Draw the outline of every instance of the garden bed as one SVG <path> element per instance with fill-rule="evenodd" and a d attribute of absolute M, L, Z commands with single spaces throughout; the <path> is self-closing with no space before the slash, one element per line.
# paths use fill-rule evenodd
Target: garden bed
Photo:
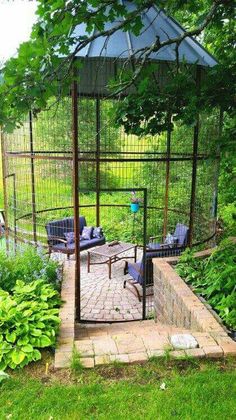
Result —
<path fill-rule="evenodd" d="M 0 346 L 0 371 L 10 368 L 12 369 L 23 367 L 32 361 L 38 361 L 41 357 L 41 349 L 49 347 L 55 347 L 57 334 L 59 330 L 60 319 L 59 318 L 59 309 L 61 304 L 60 291 L 60 269 L 57 263 L 51 260 L 39 250 L 36 250 L 32 247 L 28 247 L 23 251 L 18 250 L 16 254 L 8 255 L 4 252 L 0 252 L 0 317 L 1 321 Z"/>
<path fill-rule="evenodd" d="M 212 252 L 209 256 L 205 256 L 205 258 L 196 258 L 192 250 L 188 250 L 180 257 L 176 267 L 177 272 L 191 288 L 191 289 L 208 308 L 216 319 L 228 330 L 233 338 L 236 338 L 236 252 L 235 239 L 223 240 Z"/>
<path fill-rule="evenodd" d="M 180 276 L 176 271 L 176 264 L 179 258 L 173 257 L 172 258 L 160 259 L 154 261 L 154 298 L 155 316 L 157 321 L 189 329 L 193 331 L 199 331 L 209 333 L 223 348 L 226 343 L 229 351 L 230 348 L 235 355 L 235 344 L 228 335 L 229 331 L 219 320 L 218 316 L 209 308 L 209 301 L 205 302 L 196 295 L 190 287 Z M 213 258 L 211 255 L 213 250 L 207 250 L 196 254 L 199 257 L 206 258 L 206 265 L 208 258 Z M 183 261 L 184 255 L 179 263 L 184 264 L 185 270 L 189 270 L 191 265 Z M 232 289 L 233 299 L 235 294 Z M 223 352 L 227 355 L 227 349 Z M 219 251 L 220 247 L 215 252 L 214 248 L 214 253 Z M 195 263 L 198 260 L 194 258 Z M 227 327 L 230 327 L 227 322 Z M 225 318 L 223 320 L 225 325 Z"/>

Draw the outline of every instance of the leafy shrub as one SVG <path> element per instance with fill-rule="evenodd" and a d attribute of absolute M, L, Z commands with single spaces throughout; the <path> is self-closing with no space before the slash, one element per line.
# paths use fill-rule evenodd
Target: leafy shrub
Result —
<path fill-rule="evenodd" d="M 221 318 L 227 325 L 233 329 L 236 329 L 236 285 L 235 281 L 236 277 L 236 248 L 234 242 L 224 239 L 212 254 L 211 256 L 205 259 L 198 259 L 193 257 L 193 251 L 187 250 L 183 253 L 177 265 L 176 270 L 180 276 L 192 285 L 195 292 L 201 294 L 218 313 Z"/>
<path fill-rule="evenodd" d="M 221 209 L 220 213 L 224 226 L 225 230 L 227 235 L 236 235 L 236 202 L 234 202 L 221 207 Z"/>
<path fill-rule="evenodd" d="M 15 255 L 7 256 L 4 251 L 0 252 L 0 288 L 9 292 L 13 289 L 17 281 L 17 280 L 21 280 L 25 283 L 29 283 L 35 280 L 40 278 L 46 282 L 50 283 L 56 288 L 58 288 L 59 279 L 58 276 L 58 264 L 54 261 L 50 259 L 44 254 L 39 250 L 32 247 L 27 247 L 23 252 L 19 252 Z"/>
<path fill-rule="evenodd" d="M 13 290 L 12 296 L 7 291 L 0 290 L 0 370 L 4 370 L 7 366 L 13 369 L 17 367 L 22 367 L 33 361 L 39 360 L 41 355 L 38 349 L 55 345 L 56 336 L 59 326 L 59 315 L 60 297 L 58 292 L 51 285 L 47 284 L 42 280 L 38 279 L 28 284 L 18 280 Z"/>

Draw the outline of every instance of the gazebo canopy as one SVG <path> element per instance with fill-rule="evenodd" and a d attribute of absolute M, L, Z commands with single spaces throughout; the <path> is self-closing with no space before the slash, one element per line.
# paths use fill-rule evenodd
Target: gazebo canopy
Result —
<path fill-rule="evenodd" d="M 110 36 L 96 38 L 82 50 L 78 52 L 78 57 L 85 57 L 89 58 L 102 57 L 122 59 L 128 59 L 133 53 L 138 58 L 139 54 L 135 52 L 139 49 L 147 47 L 153 44 L 158 37 L 161 42 L 183 35 L 185 31 L 175 20 L 168 16 L 160 9 L 155 6 L 152 6 L 142 13 L 141 18 L 143 23 L 143 27 L 140 34 L 136 36 L 130 31 L 124 32 L 123 30 L 119 30 Z M 212 67 L 218 63 L 197 41 L 190 37 L 186 37 L 179 45 L 179 61 L 191 64 L 197 64 L 205 67 L 209 66 Z M 154 60 L 171 62 L 176 60 L 176 43 L 166 46 L 155 52 L 150 55 L 150 59 Z M 89 36 L 85 29 L 85 25 L 81 24 L 76 28 L 74 36 Z M 129 1 L 122 1 L 129 13 L 135 10 L 136 5 Z M 121 21 L 116 20 L 115 22 L 105 24 L 105 30 L 109 30 L 118 25 Z M 95 30 L 93 36 L 100 32 Z"/>

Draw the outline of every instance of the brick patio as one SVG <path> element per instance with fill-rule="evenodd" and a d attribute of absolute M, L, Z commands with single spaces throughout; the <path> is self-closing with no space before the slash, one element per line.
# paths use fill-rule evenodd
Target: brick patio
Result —
<path fill-rule="evenodd" d="M 66 337 L 61 336 L 59 341 L 60 347 L 56 350 L 55 361 L 55 367 L 59 368 L 68 367 L 72 357 L 73 345 L 79 353 L 83 367 L 89 368 L 110 363 L 117 361 L 124 363 L 144 362 L 151 357 L 162 357 L 169 353 L 170 357 L 178 359 L 189 357 L 204 358 L 217 358 L 225 356 L 236 356 L 236 343 L 229 338 L 226 332 L 220 332 L 216 335 L 205 332 L 192 331 L 182 328 L 161 324 L 152 320 L 110 324 L 76 324 L 75 329 L 74 341 L 71 341 Z M 197 341 L 199 347 L 185 350 L 175 350 L 171 344 L 171 336 L 175 334 L 187 334 L 192 335 Z"/>
<path fill-rule="evenodd" d="M 81 319 L 87 321 L 100 321 L 104 322 L 117 321 L 130 321 L 142 319 L 142 304 L 134 293 L 132 293 L 133 288 L 129 285 L 124 289 L 123 285 L 125 280 L 130 279 L 129 275 L 124 276 L 124 260 L 119 261 L 112 265 L 112 277 L 109 281 L 108 274 L 108 268 L 107 264 L 97 265 L 92 265 L 90 269 L 90 273 L 87 272 L 87 251 L 81 252 Z M 153 314 L 153 296 L 148 296 L 146 302 L 147 312 L 151 317 Z M 72 273 L 68 275 L 73 276 L 74 266 L 74 257 L 71 257 L 66 269 Z M 93 262 L 101 262 L 102 259 L 94 255 L 91 257 Z M 127 257 L 134 254 L 132 250 L 123 255 Z M 137 257 L 141 259 L 142 251 L 138 250 Z M 62 259 L 64 255 L 57 255 L 58 258 Z M 140 286 L 140 293 L 143 291 Z"/>
<path fill-rule="evenodd" d="M 142 304 L 134 294 L 129 290 L 130 286 L 124 289 L 123 284 L 125 279 L 131 278 L 128 275 L 124 276 L 124 260 L 119 261 L 112 265 L 112 277 L 109 281 L 108 274 L 108 264 L 96 265 L 91 266 L 90 273 L 87 273 L 87 253 L 81 253 L 81 317 L 83 320 L 108 321 L 128 321 L 142 319 Z M 147 307 L 150 313 L 153 309 L 153 296 L 149 296 L 147 302 Z M 102 261 L 102 259 L 94 255 L 91 257 L 94 262 Z M 127 256 L 133 255 L 133 250 L 123 255 Z M 138 250 L 138 258 L 141 258 L 142 251 Z"/>
<path fill-rule="evenodd" d="M 82 364 L 86 367 L 91 368 L 97 365 L 106 364 L 116 361 L 127 363 L 140 362 L 147 360 L 151 356 L 161 357 L 168 351 L 173 358 L 182 358 L 186 356 L 216 358 L 228 356 L 236 356 L 236 343 L 230 338 L 225 330 L 218 322 L 211 313 L 193 294 L 176 274 L 164 258 L 155 262 L 155 269 L 154 282 L 158 281 L 159 287 L 156 292 L 162 293 L 162 300 L 167 309 L 166 318 L 157 322 L 150 320 L 143 321 L 93 324 L 75 324 L 75 293 L 74 260 L 64 262 L 64 279 L 62 285 L 62 300 L 65 302 L 60 311 L 61 325 L 55 357 L 55 368 L 69 367 L 74 346 L 79 352 Z M 110 320 L 120 321 L 118 317 L 132 315 L 132 321 L 137 316 L 141 317 L 141 305 L 136 297 L 127 290 L 123 289 L 123 261 L 112 266 L 113 272 L 112 280 L 108 281 L 107 266 L 92 266 L 91 274 L 87 275 L 86 264 L 86 256 L 85 252 L 82 256 L 82 289 L 83 315 L 96 316 L 95 320 L 103 320 L 102 316 L 110 312 Z M 198 348 L 193 348 L 186 350 L 178 350 L 171 345 L 171 338 L 173 334 L 187 334 L 192 334 L 198 344 Z M 178 304 L 177 318 L 173 317 L 175 300 Z M 91 307 L 98 311 L 87 311 L 87 306 L 92 303 Z M 156 304 L 157 319 L 160 306 L 157 300 Z M 113 312 L 115 305 L 120 309 Z M 131 313 L 127 312 L 132 308 L 135 312 Z M 171 302 L 169 302 L 169 295 L 171 291 Z M 129 309 L 125 306 L 129 304 Z M 170 311 L 171 319 L 169 315 L 169 307 Z"/>

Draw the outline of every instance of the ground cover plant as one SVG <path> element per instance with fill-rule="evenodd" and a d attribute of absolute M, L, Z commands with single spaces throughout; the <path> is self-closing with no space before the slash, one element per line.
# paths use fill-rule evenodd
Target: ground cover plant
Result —
<path fill-rule="evenodd" d="M 206 300 L 219 315 L 225 324 L 232 329 L 236 331 L 236 286 L 235 282 L 236 276 L 236 250 L 235 243 L 229 240 L 223 240 L 213 252 L 211 256 L 205 259 L 200 259 L 194 258 L 194 251 L 188 249 L 182 254 L 177 265 L 176 270 L 181 277 L 188 283 L 191 285 L 194 291 L 204 297 Z"/>
<path fill-rule="evenodd" d="M 56 336 L 60 325 L 59 314 L 60 301 L 59 288 L 58 265 L 47 257 L 32 247 L 28 247 L 24 251 L 8 256 L 2 251 L 0 255 L 0 370 L 5 370 L 8 366 L 12 369 L 24 366 L 30 362 L 38 360 L 42 357 L 39 349 L 47 347 L 54 347 L 56 343 Z"/>
<path fill-rule="evenodd" d="M 235 396 L 236 388 L 236 378 L 235 361 L 226 360 L 222 361 L 171 360 L 167 358 L 161 359 L 153 359 L 141 365 L 123 365 L 119 363 L 90 370 L 81 370 L 76 374 L 67 369 L 57 371 L 50 367 L 52 362 L 50 354 L 46 354 L 42 362 L 26 367 L 23 372 L 19 371 L 13 372 L 12 377 L 3 382 L 0 389 L 0 418 L 6 418 L 10 416 L 12 420 L 29 420 L 34 419 L 47 420 L 51 417 L 55 420 L 76 419 L 168 419 L 172 418 L 183 419 L 217 419 L 222 417 L 222 413 L 227 413 L 227 419 L 235 418 L 236 412 Z M 49 362 L 49 370 L 45 374 L 45 367 Z"/>
<path fill-rule="evenodd" d="M 55 345 L 59 324 L 59 313 L 60 299 L 58 293 L 53 287 L 41 280 L 36 280 L 26 285 L 23 281 L 18 280 L 12 291 L 12 295 L 0 289 L 0 323 L 1 327 L 0 338 L 0 370 L 5 370 L 7 366 L 13 369 L 24 366 L 30 362 L 38 360 L 42 357 L 38 349 Z"/>
<path fill-rule="evenodd" d="M 60 285 L 60 275 L 58 263 L 46 257 L 43 250 L 33 248 L 32 246 L 28 246 L 28 247 L 21 249 L 20 248 L 16 254 L 12 253 L 8 255 L 3 251 L 0 252 L 0 288 L 11 293 L 17 281 L 20 280 L 26 284 L 38 279 L 42 279 L 45 283 L 49 283 L 56 289 L 58 289 Z"/>

